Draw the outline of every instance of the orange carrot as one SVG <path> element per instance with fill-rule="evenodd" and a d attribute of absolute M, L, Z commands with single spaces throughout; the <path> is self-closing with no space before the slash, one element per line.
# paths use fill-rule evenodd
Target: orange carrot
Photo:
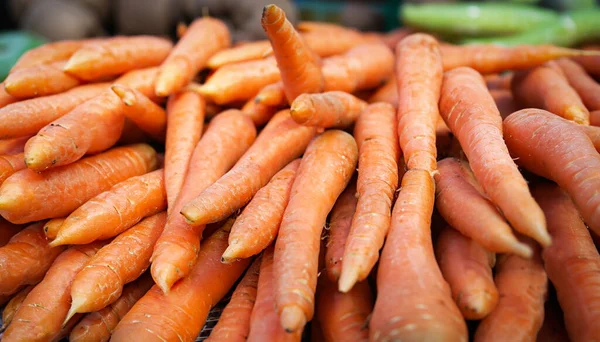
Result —
<path fill-rule="evenodd" d="M 164 98 L 156 96 L 154 89 L 155 81 L 158 74 L 159 67 L 150 67 L 152 68 L 137 69 L 126 73 L 114 81 L 115 84 L 119 84 L 124 85 L 137 90 L 144 95 L 149 98 L 153 101 L 157 103 L 163 103 Z"/>
<path fill-rule="evenodd" d="M 323 57 L 327 57 L 345 53 L 346 52 L 354 47 L 364 43 L 374 41 L 370 37 L 355 30 L 342 27 L 338 27 L 337 29 L 301 32 L 301 37 L 307 47 L 317 55 Z"/>
<path fill-rule="evenodd" d="M 508 73 L 500 73 L 484 75 L 484 79 L 486 83 L 487 88 L 491 91 L 492 90 L 510 90 L 511 83 L 514 73 L 510 72 Z"/>
<path fill-rule="evenodd" d="M 277 106 L 282 105 L 287 103 L 284 90 L 283 83 L 280 81 L 275 83 L 267 85 L 260 90 L 255 99 L 255 102 L 270 106 Z"/>
<path fill-rule="evenodd" d="M 308 21 L 304 20 L 297 23 L 296 28 L 299 32 L 314 32 L 323 33 L 332 31 L 336 32 L 340 32 L 346 30 L 357 32 L 340 25 L 334 23 L 317 21 Z"/>
<path fill-rule="evenodd" d="M 476 178 L 485 192 L 490 198 L 502 211 L 515 230 L 532 237 L 544 246 L 550 245 L 551 239 L 546 230 L 546 225 L 543 213 L 530 194 L 527 184 L 510 155 L 502 137 L 502 119 L 481 75 L 472 69 L 465 67 L 461 67 L 445 73 L 442 88 L 440 102 L 440 112 L 448 126 L 457 137 L 470 163 Z"/>
<path fill-rule="evenodd" d="M 52 248 L 48 245 L 48 241 L 42 229 L 43 222 L 30 225 L 12 237 L 6 245 L 0 248 L 0 263 L 2 271 L 0 274 L 0 295 L 8 295 L 14 293 L 22 286 L 38 283 L 42 278 L 54 260 L 65 248 L 59 247 Z"/>
<path fill-rule="evenodd" d="M 96 243 L 84 246 L 75 246 L 68 249 L 59 256 L 52 265 L 41 282 L 30 292 L 13 318 L 12 322 L 8 327 L 3 336 L 3 341 L 49 341 L 55 339 L 59 335 L 70 304 L 70 289 L 72 280 L 88 261 L 102 246 L 106 242 L 96 242 Z"/>
<path fill-rule="evenodd" d="M 281 73 L 281 77 L 288 102 L 292 103 L 297 96 L 304 93 L 315 93 L 323 91 L 324 87 L 324 81 L 320 66 L 320 60 L 306 44 L 290 22 L 286 18 L 284 11 L 275 5 L 266 5 L 263 10 L 261 21 L 262 26 L 273 48 L 273 53 L 277 62 L 278 67 Z"/>
<path fill-rule="evenodd" d="M 589 125 L 589 112 L 582 102 L 579 96 L 560 72 L 547 65 L 530 70 L 516 73 L 511 84 L 513 95 L 518 102 L 525 107 L 540 108 L 549 111 L 566 119 L 571 120 L 584 125 Z"/>
<path fill-rule="evenodd" d="M 600 126 L 600 110 L 598 110 L 590 112 L 590 125 L 592 125 L 598 127 Z"/>
<path fill-rule="evenodd" d="M 29 136 L 17 138 L 12 139 L 0 140 L 0 154 L 5 155 L 11 155 L 18 154 L 24 152 L 24 147 L 27 141 L 30 137 Z"/>
<path fill-rule="evenodd" d="M 44 64 L 48 64 L 69 59 L 74 53 L 87 43 L 93 43 L 101 40 L 92 39 L 87 40 L 67 40 L 49 43 L 40 46 L 30 50 L 21 55 L 18 60 L 11 69 L 11 74 L 22 69 Z"/>
<path fill-rule="evenodd" d="M 396 121 L 396 116 L 392 106 L 384 103 L 371 104 L 358 118 L 354 132 L 359 150 L 359 171 L 357 181 L 357 190 L 358 202 L 344 251 L 339 287 L 340 292 L 348 292 L 356 282 L 366 279 L 379 258 L 379 251 L 383 245 L 385 237 L 389 229 L 392 204 L 398 184 L 398 167 L 399 151 Z"/>
<path fill-rule="evenodd" d="M 0 108 L 4 107 L 12 103 L 20 101 L 18 100 L 20 99 L 14 97 L 7 93 L 4 86 L 4 82 L 0 82 Z"/>
<path fill-rule="evenodd" d="M 6 305 L 3 310 L 2 315 L 2 327 L 0 327 L 0 331 L 4 331 L 7 326 L 11 323 L 13 318 L 15 314 L 21 306 L 24 300 L 34 287 L 34 285 L 29 285 L 20 290 Z"/>
<path fill-rule="evenodd" d="M 274 175 L 269 183 L 256 192 L 252 199 L 237 218 L 231 229 L 229 240 L 229 245 L 222 257 L 222 262 L 229 262 L 243 258 L 248 258 L 259 253 L 266 248 L 274 241 L 280 226 L 284 211 L 287 205 L 292 185 L 301 160 L 296 159 Z"/>
<path fill-rule="evenodd" d="M 375 92 L 368 100 L 369 103 L 384 102 L 390 103 L 394 108 L 398 108 L 398 99 L 397 82 L 395 76 L 392 76 L 380 87 Z"/>
<path fill-rule="evenodd" d="M 584 132 L 588 137 L 594 146 L 596 150 L 600 152 L 600 127 L 592 126 L 583 126 L 581 125 L 577 127 Z"/>
<path fill-rule="evenodd" d="M 347 238 L 350 231 L 352 220 L 355 214 L 357 202 L 356 191 L 356 185 L 352 181 L 338 198 L 330 214 L 329 227 L 327 238 L 325 257 L 325 266 L 327 275 L 331 281 L 337 282 L 340 276 L 342 269 L 343 254 L 347 243 Z"/>
<path fill-rule="evenodd" d="M 6 180 L 9 176 L 22 169 L 26 168 L 24 157 L 24 153 L 20 153 L 13 155 L 0 155 L 0 184 Z"/>
<path fill-rule="evenodd" d="M 447 223 L 463 234 L 481 245 L 489 251 L 501 253 L 513 253 L 527 258 L 531 256 L 532 251 L 526 244 L 520 243 L 513 233 L 511 229 L 497 209 L 495 205 L 478 190 L 480 186 L 467 166 L 454 158 L 448 158 L 438 162 L 438 172 L 435 176 L 436 186 L 436 206 L 438 211 Z"/>
<path fill-rule="evenodd" d="M 281 108 L 280 106 L 273 106 L 265 105 L 257 101 L 257 98 L 253 98 L 248 100 L 242 108 L 242 112 L 252 120 L 256 126 L 261 126 L 268 122 Z"/>
<path fill-rule="evenodd" d="M 571 58 L 580 65 L 590 74 L 597 77 L 600 76 L 600 55 L 595 55 L 581 56 L 575 57 Z M 584 50 L 590 50 L 594 51 L 596 50 L 600 50 L 599 46 L 594 46 L 590 47 L 584 47 Z"/>
<path fill-rule="evenodd" d="M 600 92 L 600 85 L 589 75 L 586 72 L 580 65 L 568 59 L 561 59 L 556 62 L 559 65 L 571 86 L 575 89 L 588 110 L 592 111 L 596 110 L 600 110 L 600 96 L 598 95 Z"/>
<path fill-rule="evenodd" d="M 345 128 L 351 126 L 359 115 L 367 105 L 367 103 L 352 95 L 341 91 L 333 91 L 317 94 L 302 94 L 296 97 L 291 106 L 290 115 L 297 123 L 308 126 L 315 126 L 325 128 L 329 128 L 333 127 L 340 128 Z"/>
<path fill-rule="evenodd" d="M 171 213 L 178 195 L 182 187 L 188 168 L 191 157 L 195 147 L 200 139 L 202 133 L 206 107 L 206 103 L 202 96 L 190 91 L 187 91 L 182 93 L 173 95 L 169 98 L 167 105 L 167 127 L 165 153 L 165 182 L 168 205 L 168 213 Z"/>
<path fill-rule="evenodd" d="M 206 66 L 209 59 L 219 51 L 228 47 L 232 44 L 229 31 L 226 25 L 220 20 L 208 17 L 202 17 L 193 21 L 161 66 L 156 83 L 155 91 L 158 96 L 167 96 L 179 91 L 191 81 L 198 72 Z"/>
<path fill-rule="evenodd" d="M 9 222 L 2 218 L 0 218 L 0 247 L 2 247 L 6 245 L 10 240 L 13 236 L 20 232 L 24 227 L 23 226 L 14 224 Z"/>
<path fill-rule="evenodd" d="M 320 239 L 324 223 L 337 198 L 346 187 L 355 169 L 358 157 L 358 149 L 352 136 L 344 132 L 336 130 L 328 130 L 313 140 L 307 148 L 300 165 L 291 190 L 289 203 L 285 210 L 275 248 L 274 264 L 277 283 L 276 303 L 281 325 L 287 332 L 301 331 L 306 323 L 312 319 L 314 312 L 314 295 L 316 288 Z M 324 183 L 327 187 L 322 189 Z"/>
<path fill-rule="evenodd" d="M 511 91 L 506 89 L 493 89 L 489 91 L 499 111 L 502 118 L 504 119 L 509 115 L 523 108 L 515 100 Z"/>
<path fill-rule="evenodd" d="M 163 38 L 148 36 L 117 36 L 85 45 L 71 56 L 64 68 L 66 72 L 84 80 L 93 80 L 108 76 L 121 74 L 136 69 L 145 68 L 158 65 L 165 59 L 171 50 L 173 44 L 168 40 Z"/>
<path fill-rule="evenodd" d="M 75 87 L 81 83 L 78 79 L 64 72 L 63 68 L 67 61 L 61 61 L 50 64 L 44 64 L 18 70 L 8 75 L 4 82 L 4 86 L 7 93 L 17 98 L 27 98 L 50 95 L 60 93 Z"/>
<path fill-rule="evenodd" d="M 144 174 L 155 169 L 157 164 L 156 153 L 150 146 L 142 144 L 115 148 L 107 152 L 86 158 L 67 166 L 55 168 L 40 174 L 27 169 L 19 171 L 8 178 L 0 188 L 0 214 L 6 219 L 14 223 L 22 223 L 40 220 L 47 218 L 62 217 L 67 215 L 91 198 L 108 189 L 114 184 L 134 176 Z"/>
<path fill-rule="evenodd" d="M 119 96 L 125 105 L 123 112 L 126 117 L 133 122 L 144 131 L 157 140 L 161 142 L 165 140 L 167 118 L 165 110 L 161 107 L 157 105 L 139 91 L 117 84 L 110 87 L 112 91 Z"/>
<path fill-rule="evenodd" d="M 227 231 L 220 229 L 203 242 L 199 252 L 198 261 L 188 276 L 174 286 L 167 296 L 156 284 L 147 292 L 120 321 L 113 333 L 111 342 L 130 341 L 132 336 L 139 340 L 184 341 L 194 341 L 201 330 L 212 306 L 216 305 L 234 284 L 249 263 L 249 259 L 230 264 L 224 264 L 219 261 L 221 255 L 226 248 L 228 235 Z"/>
<path fill-rule="evenodd" d="M 267 40 L 261 40 L 259 41 L 244 43 L 244 44 L 220 51 L 213 55 L 206 63 L 207 67 L 212 69 L 216 69 L 229 64 L 261 59 L 272 52 L 272 48 L 270 42 Z"/>
<path fill-rule="evenodd" d="M 146 292 L 150 289 L 153 284 L 152 279 L 148 274 L 141 276 L 138 280 L 133 283 L 127 285 L 120 296 L 114 303 L 99 311 L 87 314 L 72 330 L 69 336 L 69 342 L 84 341 L 89 341 L 108 342 L 113 331 L 121 319 Z"/>
<path fill-rule="evenodd" d="M 592 341 L 600 338 L 600 328 L 596 323 L 600 315 L 600 256 L 583 221 L 579 218 L 579 213 L 568 195 L 555 185 L 545 184 L 538 184 L 533 190 L 534 196 L 546 214 L 548 221 L 548 227 L 555 243 L 543 251 L 544 266 L 549 278 L 555 286 L 559 302 L 564 312 L 565 322 L 570 338 L 574 341 Z"/>
<path fill-rule="evenodd" d="M 289 110 L 284 110 L 275 115 L 262 131 L 255 142 L 230 171 L 209 187 L 202 192 L 199 196 L 185 204 L 181 212 L 192 225 L 198 225 L 216 222 L 224 219 L 248 203 L 260 188 L 267 184 L 272 177 L 287 164 L 302 154 L 316 132 L 315 128 L 299 125 L 289 116 Z"/>
<path fill-rule="evenodd" d="M 377 278 L 377 298 L 369 326 L 370 340 L 375 341 L 405 340 L 410 341 L 466 341 L 468 336 L 466 325 L 458 309 L 452 299 L 450 288 L 443 278 L 436 261 L 431 240 L 431 233 L 430 229 L 434 198 L 434 183 L 430 173 L 425 170 L 413 169 L 406 172 L 402 179 L 401 189 L 392 213 L 391 225 L 378 267 Z"/>
<path fill-rule="evenodd" d="M 48 240 L 52 240 L 55 239 L 65 220 L 65 218 L 55 218 L 48 221 L 47 221 L 45 225 L 43 227 L 44 233 L 48 239 Z"/>
<path fill-rule="evenodd" d="M 252 144 L 256 136 L 256 131 L 252 121 L 236 110 L 229 110 L 219 115 L 212 120 L 206 132 L 197 145 L 190 160 L 186 177 L 163 232 L 156 244 L 152 257 L 152 263 L 151 272 L 154 280 L 164 293 L 168 293 L 173 284 L 190 273 L 197 259 L 200 246 L 200 239 L 205 226 L 190 226 L 179 213 L 183 205 L 192 199 L 216 181 L 229 170 Z"/>
<path fill-rule="evenodd" d="M 495 281 L 499 294 L 499 299 L 496 307 L 479 325 L 474 337 L 474 341 L 530 341 L 534 340 L 543 323 L 544 313 L 544 303 L 546 299 L 548 282 L 540 254 L 540 248 L 532 243 L 528 243 L 535 251 L 533 257 L 529 259 L 524 259 L 518 256 L 507 254 L 499 256 L 495 270 Z"/>
<path fill-rule="evenodd" d="M 600 199 L 597 195 L 597 190 L 600 186 L 598 175 L 600 171 L 600 156 L 585 133 L 575 125 L 548 112 L 538 109 L 524 109 L 509 116 L 504 122 L 504 137 L 512 156 L 516 158 L 521 166 L 534 173 L 554 181 L 569 193 L 583 218 L 590 228 L 600 234 Z"/>

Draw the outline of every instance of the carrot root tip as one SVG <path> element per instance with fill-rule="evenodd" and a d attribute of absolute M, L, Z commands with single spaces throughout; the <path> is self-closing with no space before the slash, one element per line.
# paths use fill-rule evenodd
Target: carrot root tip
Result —
<path fill-rule="evenodd" d="M 302 309 L 296 306 L 287 306 L 283 308 L 280 314 L 280 322 L 282 326 L 286 332 L 291 333 L 298 331 L 303 328 L 306 323 L 307 319 Z"/>
<path fill-rule="evenodd" d="M 74 315 L 78 313 L 78 311 L 81 307 L 84 301 L 83 298 L 79 297 L 80 296 L 75 296 L 74 298 L 73 296 L 72 304 L 69 310 L 65 319 L 62 324 L 62 327 L 64 327 Z"/>
<path fill-rule="evenodd" d="M 165 295 L 168 295 L 173 284 L 180 278 L 178 274 L 177 269 L 175 266 L 167 264 L 167 265 L 161 263 L 160 267 L 156 267 L 157 264 L 153 264 L 154 267 L 152 267 L 151 272 L 152 277 L 157 285 Z"/>
<path fill-rule="evenodd" d="M 342 270 L 340 276 L 338 287 L 340 292 L 345 293 L 351 290 L 353 286 L 357 283 L 359 279 L 359 275 L 357 270 L 342 266 Z"/>
<path fill-rule="evenodd" d="M 234 262 L 238 260 L 239 260 L 239 251 L 237 247 L 232 244 L 230 244 L 227 248 L 222 255 L 221 260 L 221 262 L 226 264 Z"/>

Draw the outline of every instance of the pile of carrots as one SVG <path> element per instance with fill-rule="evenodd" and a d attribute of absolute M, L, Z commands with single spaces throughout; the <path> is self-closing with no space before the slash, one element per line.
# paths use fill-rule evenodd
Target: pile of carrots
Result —
<path fill-rule="evenodd" d="M 303 22 L 294 27 L 278 6 L 265 6 L 261 22 L 269 40 L 232 45 L 226 24 L 207 16 L 181 28 L 178 43 L 151 36 L 116 37 L 50 43 L 24 53 L 0 87 L 0 296 L 4 341 L 170 341 L 195 341 L 211 309 L 229 293 L 233 293 L 210 337 L 210 341 L 300 341 L 303 336 L 315 341 L 600 341 L 600 195 L 600 84 L 600 52 L 547 46 L 449 45 L 427 34 L 400 30 L 387 34 L 364 33 L 331 24 Z"/>

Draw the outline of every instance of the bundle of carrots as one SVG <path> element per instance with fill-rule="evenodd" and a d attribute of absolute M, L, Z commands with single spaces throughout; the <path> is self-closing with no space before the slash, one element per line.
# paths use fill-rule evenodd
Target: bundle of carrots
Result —
<path fill-rule="evenodd" d="M 194 20 L 176 44 L 160 38 L 140 36 L 59 42 L 43 45 L 22 56 L 0 88 L 0 305 L 4 304 L 2 341 L 56 341 L 68 336 L 70 341 L 195 341 L 212 307 L 233 291 L 209 341 L 299 341 L 304 335 L 315 341 L 474 341 L 600 340 L 600 257 L 597 246 L 600 224 L 600 89 L 593 74 L 600 64 L 600 52 L 545 46 L 498 47 L 490 45 L 452 46 L 424 33 L 394 32 L 387 35 L 369 34 L 330 24 L 306 22 L 293 27 L 279 7 L 268 5 L 260 20 L 269 40 L 232 46 L 226 24 L 209 17 Z M 202 85 L 195 78 L 206 67 L 213 70 Z"/>

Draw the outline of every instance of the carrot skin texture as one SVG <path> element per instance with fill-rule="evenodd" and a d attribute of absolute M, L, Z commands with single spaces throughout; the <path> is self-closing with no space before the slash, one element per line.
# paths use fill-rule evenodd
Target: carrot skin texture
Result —
<path fill-rule="evenodd" d="M 20 153 L 13 155 L 0 155 L 0 184 L 5 180 L 11 175 L 18 171 L 26 168 L 24 156 L 24 153 Z"/>
<path fill-rule="evenodd" d="M 110 87 L 114 93 L 118 95 L 125 104 L 123 112 L 126 118 L 132 121 L 139 127 L 155 139 L 161 142 L 165 141 L 167 118 L 165 110 L 153 102 L 139 91 L 117 84 Z"/>
<path fill-rule="evenodd" d="M 6 305 L 3 310 L 2 315 L 2 327 L 0 327 L 0 331 L 4 331 L 7 326 L 11 323 L 13 318 L 15 314 L 18 310 L 27 296 L 35 286 L 33 285 L 29 285 L 19 291 Z"/>
<path fill-rule="evenodd" d="M 355 140 L 350 134 L 337 130 L 329 130 L 312 140 L 306 150 L 291 189 L 289 204 L 285 210 L 275 247 L 274 268 L 277 277 L 276 304 L 282 327 L 288 332 L 301 331 L 305 324 L 312 319 L 314 312 L 314 296 L 316 288 L 321 233 L 328 214 L 334 205 L 336 200 L 348 184 L 358 162 L 358 150 Z M 320 190 L 321 184 L 327 184 L 327 191 Z"/>
<path fill-rule="evenodd" d="M 210 57 L 206 64 L 210 69 L 217 69 L 229 64 L 254 60 L 258 60 L 264 58 L 266 54 L 273 50 L 272 49 L 269 40 L 260 40 L 258 41 L 250 42 L 219 51 Z"/>
<path fill-rule="evenodd" d="M 70 165 L 54 168 L 43 173 L 39 174 L 27 169 L 16 172 L 5 181 L 0 188 L 0 214 L 9 221 L 15 223 L 23 223 L 50 218 L 66 216 L 85 202 L 119 182 L 134 176 L 146 173 L 155 169 L 157 165 L 156 151 L 148 145 L 140 144 L 115 148 L 103 153 L 80 160 Z M 58 188 L 65 196 L 57 196 L 52 192 Z"/>
<path fill-rule="evenodd" d="M 347 239 L 351 229 L 352 220 L 355 215 L 357 203 L 358 199 L 356 195 L 356 186 L 352 181 L 338 198 L 330 213 L 329 228 L 326 245 L 325 260 L 326 275 L 332 282 L 337 282 L 340 276 L 342 269 L 343 256 L 347 243 Z"/>
<path fill-rule="evenodd" d="M 45 225 L 43 227 L 44 233 L 49 240 L 51 240 L 55 239 L 66 218 L 55 218 L 48 221 L 47 221 Z"/>
<path fill-rule="evenodd" d="M 23 230 L 24 226 L 14 224 L 9 222 L 2 218 L 0 218 L 0 247 L 4 246 L 9 242 L 12 237 L 18 233 Z"/>
<path fill-rule="evenodd" d="M 600 85 L 579 65 L 575 62 L 568 59 L 560 59 L 556 62 L 562 70 L 570 85 L 575 89 L 585 106 L 590 112 L 600 110 L 600 96 L 598 95 L 600 92 Z"/>
<path fill-rule="evenodd" d="M 27 141 L 31 137 L 27 136 L 23 137 L 11 139 L 0 140 L 0 154 L 5 155 L 12 155 L 24 152 L 24 147 Z"/>
<path fill-rule="evenodd" d="M 291 117 L 298 123 L 307 126 L 315 126 L 323 128 L 346 128 L 352 125 L 359 115 L 367 105 L 367 103 L 352 95 L 344 92 L 336 91 L 316 94 L 311 94 L 305 93 L 297 96 L 291 106 L 290 113 Z"/>
<path fill-rule="evenodd" d="M 430 229 L 434 198 L 434 183 L 429 171 L 414 169 L 406 172 L 402 179 L 401 189 L 393 210 L 390 230 L 380 260 L 377 273 L 377 289 L 378 295 L 369 325 L 370 341 L 385 341 L 401 339 L 403 341 L 467 341 L 468 336 L 466 325 L 451 296 L 450 288 L 443 278 L 436 261 L 431 240 L 431 233 Z"/>
<path fill-rule="evenodd" d="M 48 64 L 44 64 L 23 69 L 17 71 L 8 75 L 4 82 L 4 86 L 7 93 L 17 98 L 29 98 L 50 95 L 60 93 L 80 85 L 80 80 L 64 72 L 62 69 L 66 62 L 64 61 Z"/>

